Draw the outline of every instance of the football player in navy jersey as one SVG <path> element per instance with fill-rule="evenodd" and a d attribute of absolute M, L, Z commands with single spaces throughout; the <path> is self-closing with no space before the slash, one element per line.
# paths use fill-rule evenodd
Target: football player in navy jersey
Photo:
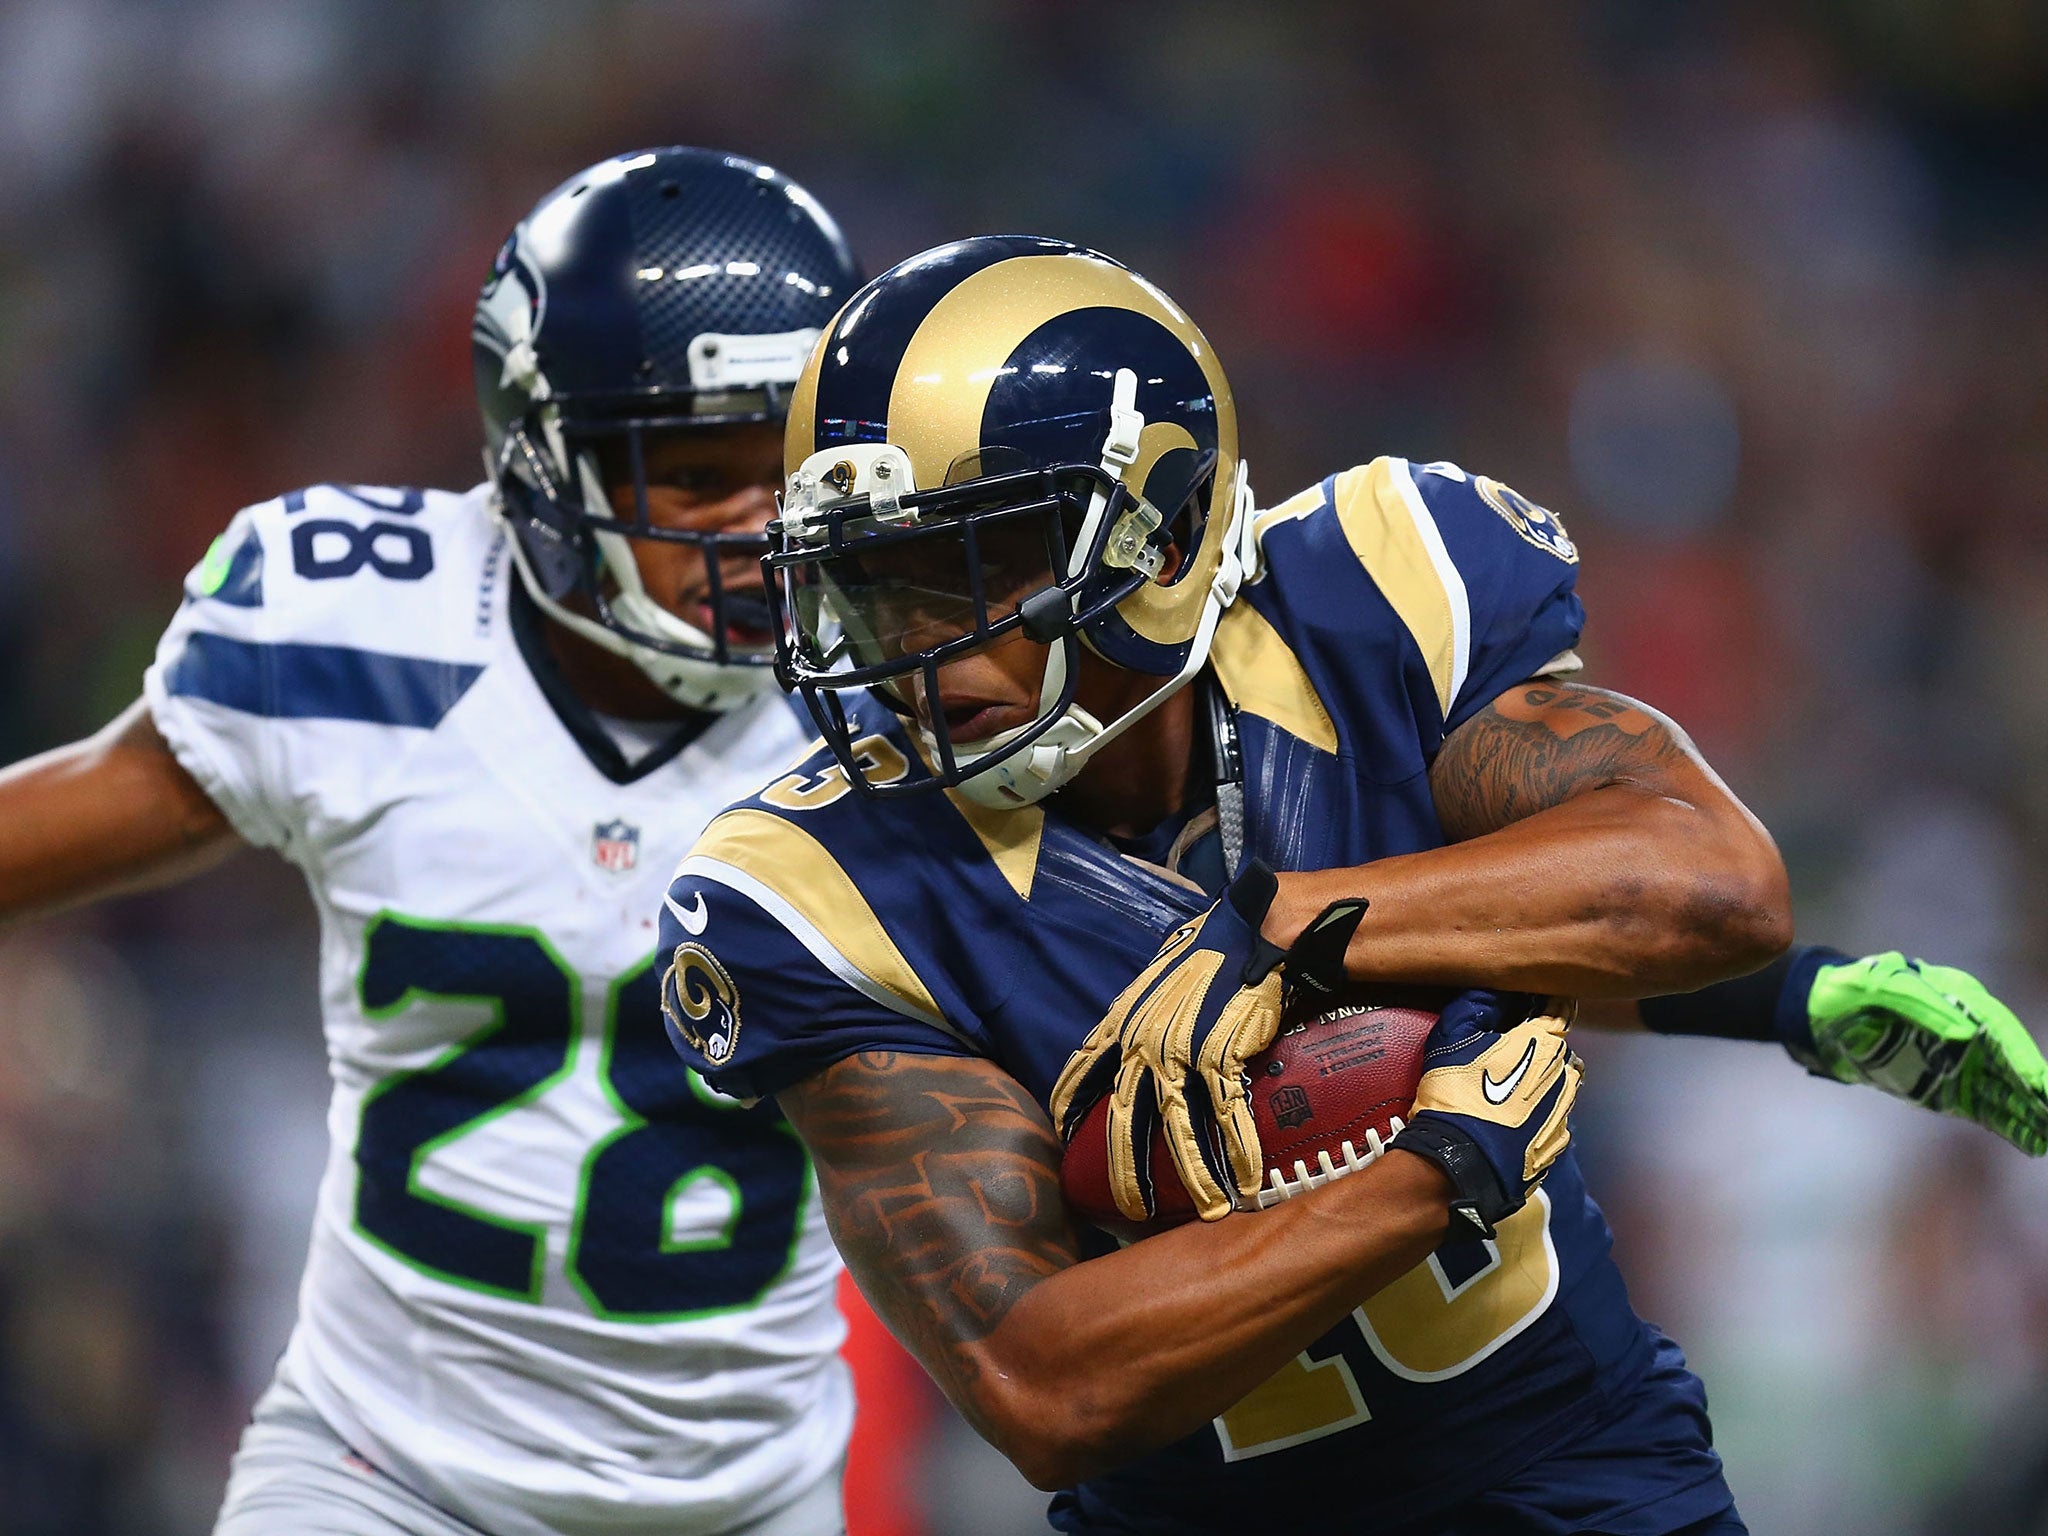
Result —
<path fill-rule="evenodd" d="M 1052 1523 L 1074 1532 L 1741 1532 L 1697 1383 L 1674 1344 L 1634 1315 L 1566 1139 L 1577 1068 L 1563 1034 L 1576 996 L 1655 1029 L 1779 1038 L 1812 1067 L 1975 1117 L 2037 1153 L 2045 1131 L 2042 1060 L 2012 1017 L 1959 972 L 1791 950 L 1785 875 L 1771 840 L 1668 719 L 1578 679 L 1577 549 L 1553 513 L 1458 466 L 1377 458 L 1256 511 L 1246 484 L 1229 388 L 1208 341 L 1165 294 L 1108 258 L 1052 240 L 992 236 L 927 251 L 863 288 L 821 338 L 791 398 L 785 498 L 771 557 L 781 669 L 823 731 L 812 752 L 705 830 L 665 901 L 663 1009 L 684 1060 L 728 1094 L 778 1098 L 815 1157 L 832 1230 L 865 1292 L 967 1417 L 1054 1498 Z M 1115 1252 L 1072 1226 L 1058 1193 L 1061 1142 L 1106 1095 L 1107 1164 L 1127 1216 L 1152 1211 L 1154 1130 L 1207 1218 L 1258 1206 L 1260 1159 L 1242 1064 L 1272 1038 L 1287 1000 L 1416 984 L 1451 989 L 1407 1128 L 1345 1176 L 1255 1214 L 1185 1225 Z"/>

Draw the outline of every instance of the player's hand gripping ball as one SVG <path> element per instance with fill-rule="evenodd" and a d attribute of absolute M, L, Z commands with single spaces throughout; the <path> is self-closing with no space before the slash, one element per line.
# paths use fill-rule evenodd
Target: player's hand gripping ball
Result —
<path fill-rule="evenodd" d="M 1344 952 L 1366 908 L 1363 901 L 1335 903 L 1318 916 L 1286 951 L 1265 939 L 1259 931 L 1278 889 L 1273 871 L 1255 860 L 1211 908 L 1174 931 L 1067 1062 L 1049 1101 L 1054 1123 L 1070 1144 L 1080 1134 L 1084 1118 L 1096 1110 L 1100 1144 L 1112 1206 L 1125 1223 L 1147 1224 L 1160 1216 L 1159 1189 L 1168 1172 L 1202 1219 L 1217 1219 L 1256 1196 L 1266 1177 L 1255 1114 L 1247 1089 L 1247 1062 L 1271 1044 L 1281 1027 L 1283 1003 L 1290 994 L 1328 997 L 1342 985 Z"/>
<path fill-rule="evenodd" d="M 1335 1000 L 1302 993 L 1288 1000 L 1279 1037 L 1243 1064 L 1244 1092 L 1256 1136 L 1250 1147 L 1263 1173 L 1254 1188 L 1233 1197 L 1234 1210 L 1262 1209 L 1369 1165 L 1391 1146 L 1435 1162 L 1451 1182 L 1458 1235 L 1491 1236 L 1496 1224 L 1520 1208 L 1569 1144 L 1569 1117 L 1583 1071 L 1565 1036 L 1575 1006 L 1571 1001 L 1475 989 L 1449 996 L 1440 1014 L 1411 997 L 1349 988 Z M 1063 1156 L 1062 1189 L 1074 1214 L 1124 1239 L 1135 1239 L 1200 1215 L 1196 1200 L 1180 1179 L 1162 1117 L 1148 1121 L 1149 1139 L 1136 1156 L 1142 1215 L 1130 1216 L 1111 1163 L 1119 1134 L 1111 1100 L 1104 1097 L 1080 1114 Z"/>
<path fill-rule="evenodd" d="M 1260 1156 L 1261 1179 L 1253 1194 L 1233 1197 L 1236 1209 L 1260 1209 L 1372 1163 L 1403 1128 L 1422 1073 L 1425 1049 L 1438 1016 L 1432 1008 L 1364 999 L 1337 1002 L 1298 993 L 1284 1008 L 1278 1037 L 1244 1063 L 1244 1086 Z M 1149 1144 L 1140 1150 L 1139 1181 L 1151 1205 L 1141 1221 L 1127 1217 L 1113 1193 L 1109 1164 L 1110 1100 L 1104 1096 L 1084 1113 L 1064 1153 L 1061 1186 L 1077 1217 L 1128 1240 L 1195 1218 L 1195 1201 L 1177 1175 L 1162 1120 L 1152 1120 Z"/>
<path fill-rule="evenodd" d="M 1476 990 L 1460 994 L 1447 1005 L 1428 1043 L 1410 1117 L 1392 1146 L 1436 1163 L 1455 1188 L 1451 1208 L 1463 1235 L 1493 1236 L 1498 1223 L 1519 1210 L 1569 1144 L 1569 1116 L 1584 1071 L 1566 1036 L 1577 1007 L 1574 1000 Z"/>

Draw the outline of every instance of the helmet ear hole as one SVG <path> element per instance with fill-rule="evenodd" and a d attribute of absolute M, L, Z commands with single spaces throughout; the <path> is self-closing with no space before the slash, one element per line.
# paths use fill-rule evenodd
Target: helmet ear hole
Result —
<path fill-rule="evenodd" d="M 1175 585 L 1191 567 L 1193 553 L 1199 546 L 1203 516 L 1199 503 L 1192 498 L 1162 524 L 1161 534 L 1167 541 L 1169 547 L 1179 558 L 1162 576 L 1160 585 Z"/>
<path fill-rule="evenodd" d="M 563 601 L 583 584 L 586 558 L 578 542 L 568 537 L 535 511 L 536 497 L 508 492 L 506 496 L 506 517 L 526 556 L 526 561 L 545 596 L 555 601 Z"/>

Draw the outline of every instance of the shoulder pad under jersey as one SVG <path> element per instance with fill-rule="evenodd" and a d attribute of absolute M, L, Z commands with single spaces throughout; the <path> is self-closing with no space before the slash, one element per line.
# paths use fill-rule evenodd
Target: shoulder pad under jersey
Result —
<path fill-rule="evenodd" d="M 1397 458 L 1381 458 L 1337 474 L 1253 517 L 1259 556 L 1254 577 L 1218 626 L 1216 669 L 1242 708 L 1275 721 L 1311 744 L 1336 753 L 1343 720 L 1377 719 L 1391 689 L 1404 693 L 1425 752 L 1503 689 L 1544 671 L 1576 645 L 1585 616 L 1574 589 L 1579 555 L 1556 516 L 1497 482 L 1444 463 L 1418 466 Z"/>

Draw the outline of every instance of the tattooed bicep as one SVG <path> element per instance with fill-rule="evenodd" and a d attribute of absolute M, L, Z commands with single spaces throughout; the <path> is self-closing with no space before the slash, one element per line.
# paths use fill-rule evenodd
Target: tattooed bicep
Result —
<path fill-rule="evenodd" d="M 1448 735 L 1430 772 L 1433 797 L 1445 835 L 1454 842 L 1483 835 L 1587 792 L 1614 784 L 1635 784 L 1658 791 L 1677 791 L 1707 771 L 1684 732 L 1665 716 L 1619 693 L 1555 680 L 1522 683 L 1506 691 Z"/>
<path fill-rule="evenodd" d="M 981 1059 L 871 1051 L 848 1058 L 779 1096 L 783 1109 L 812 1152 L 833 1237 L 866 1293 L 897 1332 L 946 1386 L 963 1387 L 974 1366 L 965 1349 L 992 1332 L 1031 1285 L 1078 1261 L 1077 1243 L 1059 1189 L 1060 1145 L 1040 1105 L 1003 1069 Z"/>

